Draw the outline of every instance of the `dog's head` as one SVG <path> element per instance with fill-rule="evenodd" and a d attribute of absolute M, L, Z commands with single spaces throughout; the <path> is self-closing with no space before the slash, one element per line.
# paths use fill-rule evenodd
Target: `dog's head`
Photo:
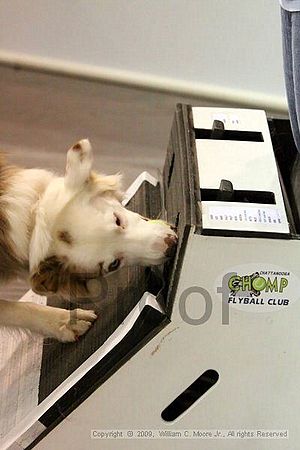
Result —
<path fill-rule="evenodd" d="M 82 295 L 86 289 L 87 280 L 107 275 L 126 265 L 157 265 L 163 263 L 176 245 L 177 237 L 172 227 L 163 221 L 152 221 L 126 209 L 121 203 L 122 197 L 120 182 L 120 175 L 104 176 L 92 171 L 92 150 L 89 141 L 85 139 L 77 143 L 68 151 L 65 177 L 53 179 L 36 207 L 36 219 L 30 245 L 30 256 L 31 282 L 33 291 L 44 294 L 48 293 L 74 294 L 72 286 L 76 288 L 77 294 Z"/>

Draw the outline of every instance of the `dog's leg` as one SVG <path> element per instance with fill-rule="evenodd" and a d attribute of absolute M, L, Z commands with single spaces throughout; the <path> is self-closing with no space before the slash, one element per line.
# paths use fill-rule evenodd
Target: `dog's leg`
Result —
<path fill-rule="evenodd" d="M 97 316 L 93 311 L 89 310 L 76 309 L 71 311 L 63 309 L 26 302 L 12 302 L 0 300 L 0 325 L 21 327 L 26 328 L 34 332 L 40 333 L 46 337 L 53 337 L 63 342 L 72 342 L 76 340 L 88 330 Z"/>

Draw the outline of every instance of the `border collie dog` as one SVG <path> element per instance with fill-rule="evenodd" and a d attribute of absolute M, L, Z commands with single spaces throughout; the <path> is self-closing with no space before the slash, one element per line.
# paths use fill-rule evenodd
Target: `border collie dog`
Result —
<path fill-rule="evenodd" d="M 68 150 L 66 168 L 64 177 L 59 177 L 48 171 L 37 169 L 24 169 L 6 165 L 2 157 L 0 164 L 0 275 L 2 283 L 19 276 L 28 277 L 33 291 L 42 295 L 58 294 L 68 298 L 73 295 L 86 297 L 89 293 L 89 282 L 104 276 L 126 265 L 157 265 L 163 263 L 177 243 L 176 233 L 170 225 L 161 221 L 152 221 L 126 209 L 121 203 L 122 197 L 120 174 L 107 176 L 92 171 L 92 151 L 90 142 L 84 138 Z M 0 300 L 0 324 L 26 328 L 64 342 L 72 342 L 87 331 L 96 317 L 94 311 L 77 309 L 71 314 L 68 310 L 26 302 L 13 302 Z"/>

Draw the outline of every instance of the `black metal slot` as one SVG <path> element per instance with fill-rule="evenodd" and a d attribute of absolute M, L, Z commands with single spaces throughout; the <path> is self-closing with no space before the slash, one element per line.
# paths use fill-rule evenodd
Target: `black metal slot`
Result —
<path fill-rule="evenodd" d="M 196 141 L 198 139 L 226 140 L 235 141 L 263 142 L 264 142 L 263 135 L 261 132 L 248 131 L 232 130 L 223 130 L 217 133 L 215 129 L 194 128 Z"/>
<path fill-rule="evenodd" d="M 269 204 L 276 204 L 274 192 L 264 191 L 238 190 L 233 190 L 229 195 L 224 195 L 225 193 L 219 189 L 206 189 L 202 188 L 204 189 L 200 189 L 201 193 L 201 201 L 218 201 L 233 202 L 246 203 Z"/>
<path fill-rule="evenodd" d="M 173 172 L 175 159 L 175 153 L 173 153 L 169 169 L 168 178 L 168 183 L 167 181 L 168 188 L 169 188 Z"/>
<path fill-rule="evenodd" d="M 201 397 L 210 389 L 215 385 L 219 378 L 219 373 L 211 369 L 206 371 L 199 377 L 186 389 L 174 400 L 162 411 L 161 415 L 162 419 L 168 422 L 173 421 L 181 415 L 188 409 Z"/>

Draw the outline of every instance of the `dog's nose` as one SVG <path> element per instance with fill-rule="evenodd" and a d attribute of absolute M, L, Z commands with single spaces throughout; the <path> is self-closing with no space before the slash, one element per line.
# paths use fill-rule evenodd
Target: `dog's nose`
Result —
<path fill-rule="evenodd" d="M 178 240 L 178 238 L 174 235 L 172 235 L 168 234 L 164 241 L 167 245 L 167 250 L 166 248 L 165 255 L 166 257 L 170 257 L 173 256 L 175 251 Z"/>

